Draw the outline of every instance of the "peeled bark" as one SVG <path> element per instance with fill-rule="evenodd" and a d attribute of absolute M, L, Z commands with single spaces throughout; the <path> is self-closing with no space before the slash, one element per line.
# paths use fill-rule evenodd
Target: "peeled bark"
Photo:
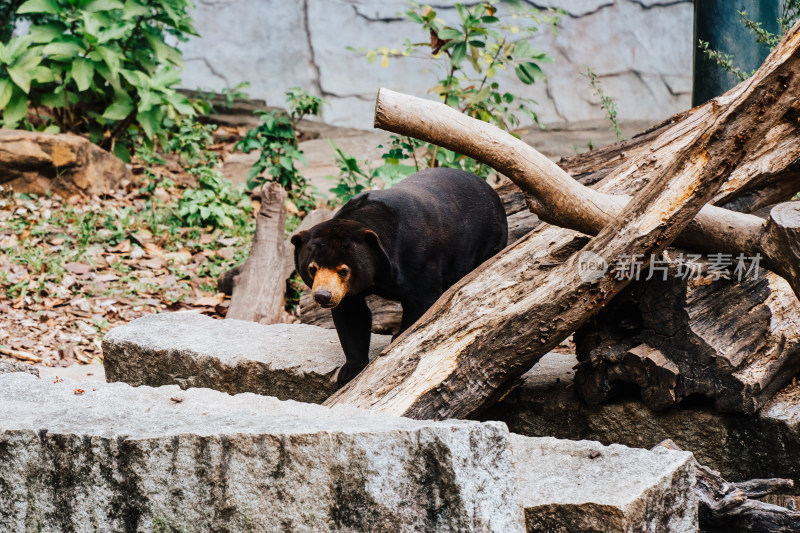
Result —
<path fill-rule="evenodd" d="M 268 183 L 263 186 L 261 207 L 257 216 L 255 234 L 250 254 L 237 275 L 234 277 L 231 302 L 226 318 L 244 320 L 265 324 L 279 323 L 283 311 L 285 290 L 283 233 L 285 226 L 286 213 L 285 209 L 286 193 L 278 183 Z"/>

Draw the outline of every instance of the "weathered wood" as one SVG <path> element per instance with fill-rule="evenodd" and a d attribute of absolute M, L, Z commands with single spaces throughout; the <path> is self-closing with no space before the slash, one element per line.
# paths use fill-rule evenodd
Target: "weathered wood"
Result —
<path fill-rule="evenodd" d="M 470 156 L 492 167 L 512 180 L 528 194 L 528 205 L 543 221 L 588 234 L 595 234 L 615 217 L 630 198 L 624 195 L 613 195 L 586 187 L 575 181 L 561 168 L 531 147 L 490 124 L 473 120 L 453 109 L 435 102 L 381 89 L 376 106 L 376 126 L 403 135 L 413 136 Z M 773 54 L 750 82 L 742 84 L 709 105 L 699 108 L 688 123 L 679 123 L 660 135 L 647 151 L 603 179 L 608 188 L 614 188 L 624 181 L 626 190 L 634 192 L 649 181 L 648 176 L 659 170 L 706 128 L 721 108 L 744 103 L 723 134 L 736 139 L 744 155 L 759 151 L 761 140 L 783 120 L 787 109 L 800 108 L 800 81 L 796 77 L 783 80 L 789 65 L 799 66 L 800 59 Z M 764 266 L 787 278 L 796 277 L 796 268 L 790 265 L 800 265 L 800 256 L 792 257 L 789 265 L 785 260 L 786 254 L 775 255 L 775 250 L 788 247 L 781 234 L 768 232 L 765 221 L 757 217 L 709 205 L 704 208 L 676 243 L 694 250 L 763 256 Z M 724 160 L 728 174 L 736 168 L 740 161 Z M 800 132 L 792 125 L 793 138 L 800 146 Z M 784 42 L 794 51 L 798 46 L 795 38 Z M 800 280 L 789 281 L 794 285 L 800 293 Z"/>
<path fill-rule="evenodd" d="M 786 491 L 793 488 L 794 484 L 791 479 L 757 479 L 735 483 L 724 480 L 718 472 L 695 461 L 696 482 L 694 491 L 698 499 L 699 520 L 702 531 L 709 533 L 788 533 L 800 531 L 800 511 L 756 500 L 767 495 Z M 681 450 L 673 441 L 667 440 L 655 446 L 675 450 Z"/>
<path fill-rule="evenodd" d="M 699 260 L 690 264 L 680 259 L 678 251 L 671 250 L 664 256 L 669 269 L 666 281 L 660 272 L 647 281 L 644 276 L 621 292 L 615 300 L 577 331 L 574 338 L 580 363 L 575 376 L 576 390 L 583 400 L 594 406 L 637 387 L 645 404 L 656 411 L 693 397 L 709 398 L 719 411 L 753 413 L 759 409 L 800 371 L 800 304 L 786 281 L 774 274 L 762 270 L 760 274 L 742 272 L 743 281 L 738 281 L 735 260 L 729 269 L 733 279 L 718 278 L 708 271 L 708 260 Z M 699 275 L 683 278 L 691 269 L 696 269 Z"/>
<path fill-rule="evenodd" d="M 583 249 L 582 262 L 571 253 L 583 243 L 574 234 L 545 226 L 536 230 L 456 284 L 417 322 L 365 369 L 358 377 L 326 402 L 330 405 L 344 403 L 418 418 L 441 418 L 465 416 L 497 400 L 520 375 L 606 303 L 629 281 L 608 276 L 587 283 L 578 273 L 578 265 L 587 263 L 587 250 L 600 255 L 612 264 L 624 254 L 659 252 L 685 227 L 685 217 L 702 209 L 698 202 L 707 202 L 756 141 L 740 138 L 743 130 L 763 135 L 783 115 L 770 106 L 778 102 L 786 109 L 795 103 L 798 82 L 793 75 L 800 61 L 796 53 L 799 30 L 797 25 L 744 88 L 717 101 L 688 128 L 681 128 L 681 143 L 645 166 L 651 182 L 623 210 L 618 222 L 605 228 Z M 376 108 L 376 125 L 430 141 L 434 131 L 443 145 L 482 160 L 528 189 L 536 190 L 543 214 L 550 219 L 560 218 L 559 209 L 574 214 L 573 226 L 587 227 L 610 216 L 599 204 L 616 211 L 618 199 L 608 201 L 576 189 L 574 180 L 548 179 L 548 172 L 556 172 L 527 147 L 507 151 L 508 146 L 466 117 L 441 110 L 448 120 L 442 122 L 438 107 L 426 105 L 409 109 L 382 105 L 380 99 Z M 714 229 L 705 231 L 718 244 L 720 226 L 710 217 Z M 578 194 L 582 212 L 574 207 L 572 193 Z M 545 187 L 530 187 L 536 179 L 547 182 Z M 483 145 L 481 151 L 459 149 Z M 477 144 L 464 140 L 477 135 Z"/>
<path fill-rule="evenodd" d="M 283 312 L 285 291 L 284 262 L 284 247 L 283 234 L 285 226 L 286 212 L 285 207 L 286 193 L 279 184 L 270 182 L 262 186 L 262 202 L 257 218 L 254 238 L 250 254 L 233 281 L 231 304 L 225 318 L 244 320 L 266 324 L 278 323 Z"/>
<path fill-rule="evenodd" d="M 294 247 L 290 241 L 291 237 L 300 231 L 309 229 L 315 225 L 330 219 L 333 215 L 335 211 L 325 208 L 321 208 L 310 211 L 306 216 L 298 227 L 285 239 L 283 248 L 284 252 L 283 274 L 284 280 L 290 277 L 295 270 L 294 255 Z M 217 283 L 218 291 L 231 296 L 233 289 L 234 280 L 239 274 L 244 264 L 244 262 L 219 276 Z"/>

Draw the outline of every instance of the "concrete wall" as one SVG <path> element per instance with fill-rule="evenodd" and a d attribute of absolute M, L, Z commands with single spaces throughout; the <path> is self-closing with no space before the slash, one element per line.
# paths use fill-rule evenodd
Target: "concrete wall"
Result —
<path fill-rule="evenodd" d="M 405 38 L 427 39 L 420 29 L 397 14 L 408 5 L 404 0 L 198 0 L 194 19 L 202 37 L 183 44 L 186 67 L 184 85 L 189 88 L 219 89 L 249 80 L 251 97 L 264 98 L 272 105 L 282 105 L 285 88 L 299 85 L 325 97 L 329 102 L 323 118 L 331 124 L 371 128 L 375 92 L 381 85 L 424 97 L 437 78 L 430 62 L 412 58 L 394 58 L 387 68 L 368 63 L 364 57 L 345 48 L 400 47 Z M 544 27 L 531 44 L 548 52 L 556 61 L 543 67 L 548 80 L 527 87 L 518 82 L 512 72 L 507 78 L 517 92 L 538 101 L 537 113 L 544 122 L 571 122 L 603 118 L 587 79 L 579 74 L 586 63 L 600 75 L 605 91 L 616 98 L 621 119 L 661 119 L 689 107 L 691 92 L 692 40 L 692 0 L 553 0 L 527 3 L 561 8 L 569 12 L 561 21 L 559 35 Z M 438 9 L 442 17 L 450 21 L 455 14 L 452 2 L 440 1 Z"/>

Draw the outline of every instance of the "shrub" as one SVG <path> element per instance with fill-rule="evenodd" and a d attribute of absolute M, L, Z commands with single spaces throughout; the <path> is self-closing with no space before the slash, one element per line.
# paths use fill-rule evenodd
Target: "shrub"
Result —
<path fill-rule="evenodd" d="M 89 134 L 90 138 L 125 159 L 129 159 L 133 135 L 141 133 L 146 144 L 158 139 L 164 146 L 167 141 L 166 119 L 181 114 L 191 116 L 196 112 L 187 98 L 174 90 L 182 68 L 181 54 L 176 47 L 166 43 L 168 39 L 186 40 L 188 35 L 197 35 L 188 14 L 192 0 L 91 0 L 26 0 L 17 11 L 17 15 L 34 15 L 45 18 L 32 24 L 27 34 L 11 38 L 5 45 L 0 45 L 0 105 L 3 127 L 17 127 L 31 111 L 33 116 L 29 126 L 47 130 Z"/>
<path fill-rule="evenodd" d="M 315 196 L 297 167 L 297 162 L 305 164 L 303 152 L 298 148 L 296 125 L 304 116 L 318 115 L 324 102 L 321 98 L 309 94 L 298 88 L 291 88 L 286 93 L 289 106 L 289 115 L 279 110 L 257 111 L 262 121 L 260 125 L 247 132 L 245 136 L 236 144 L 236 149 L 248 153 L 254 150 L 260 150 L 260 157 L 247 174 L 247 188 L 253 189 L 267 181 L 278 182 L 288 193 L 290 199 L 300 211 L 308 211 L 316 205 Z"/>

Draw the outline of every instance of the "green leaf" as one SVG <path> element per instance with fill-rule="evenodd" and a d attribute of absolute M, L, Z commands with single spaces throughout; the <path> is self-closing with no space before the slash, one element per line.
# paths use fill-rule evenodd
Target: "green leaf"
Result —
<path fill-rule="evenodd" d="M 443 40 L 459 39 L 459 38 L 463 37 L 463 33 L 459 30 L 452 28 L 445 28 L 438 32 L 438 37 Z"/>
<path fill-rule="evenodd" d="M 61 108 L 65 106 L 65 101 L 63 89 L 59 92 L 53 92 L 42 95 L 40 102 L 43 106 L 54 108 Z"/>
<path fill-rule="evenodd" d="M 17 88 L 15 88 L 10 100 L 3 110 L 3 125 L 8 128 L 15 128 L 20 121 L 26 116 L 28 109 L 28 101 L 27 97 L 22 91 Z"/>
<path fill-rule="evenodd" d="M 131 155 L 128 149 L 122 144 L 118 142 L 114 144 L 114 148 L 113 151 L 115 155 L 125 163 L 130 163 Z"/>
<path fill-rule="evenodd" d="M 528 62 L 519 65 L 514 69 L 519 79 L 524 83 L 529 85 L 534 83 L 537 77 L 545 77 L 541 69 L 537 64 Z"/>
<path fill-rule="evenodd" d="M 55 0 L 28 0 L 21 5 L 17 10 L 17 14 L 45 13 L 48 14 L 61 14 L 61 8 Z"/>
<path fill-rule="evenodd" d="M 128 0 L 125 4 L 123 8 L 123 19 L 127 20 L 130 19 L 148 15 L 150 12 L 150 8 L 147 7 L 134 0 Z"/>
<path fill-rule="evenodd" d="M 6 79 L 0 79 L 0 109 L 4 109 L 9 102 L 12 96 L 14 84 L 10 80 Z"/>
<path fill-rule="evenodd" d="M 181 114 L 189 116 L 195 116 L 195 111 L 189 100 L 185 95 L 178 93 L 173 93 L 166 96 L 165 98 L 174 109 Z"/>
<path fill-rule="evenodd" d="M 86 4 L 83 8 L 83 10 L 90 12 L 106 11 L 116 9 L 123 9 L 124 5 L 120 2 L 116 0 L 93 0 Z"/>
<path fill-rule="evenodd" d="M 43 133 L 53 134 L 57 134 L 61 132 L 61 130 L 59 126 L 55 124 L 52 124 L 48 126 L 43 130 Z"/>
<path fill-rule="evenodd" d="M 30 28 L 30 35 L 35 43 L 49 43 L 61 35 L 66 31 L 66 26 L 59 22 L 52 22 L 44 25 L 35 25 Z"/>
<path fill-rule="evenodd" d="M 453 65 L 457 65 L 462 62 L 466 55 L 467 47 L 466 43 L 462 41 L 456 44 L 453 48 L 451 59 Z"/>
<path fill-rule="evenodd" d="M 112 120 L 124 120 L 134 109 L 134 103 L 127 94 L 121 93 L 117 95 L 115 100 L 105 111 L 102 116 L 107 119 Z"/>
<path fill-rule="evenodd" d="M 86 91 L 91 86 L 94 73 L 93 63 L 89 59 L 78 58 L 73 61 L 71 72 L 73 78 L 76 82 L 79 91 Z"/>
<path fill-rule="evenodd" d="M 137 114 L 137 121 L 143 129 L 147 138 L 152 138 L 157 130 L 160 129 L 162 120 L 162 114 L 159 107 L 154 107 L 146 112 L 141 112 Z"/>
<path fill-rule="evenodd" d="M 7 67 L 8 74 L 17 86 L 27 94 L 30 90 L 31 76 L 27 70 L 19 66 Z"/>
<path fill-rule="evenodd" d="M 42 49 L 43 53 L 49 56 L 65 56 L 71 58 L 79 55 L 83 50 L 81 46 L 71 42 L 54 42 L 49 44 Z"/>

